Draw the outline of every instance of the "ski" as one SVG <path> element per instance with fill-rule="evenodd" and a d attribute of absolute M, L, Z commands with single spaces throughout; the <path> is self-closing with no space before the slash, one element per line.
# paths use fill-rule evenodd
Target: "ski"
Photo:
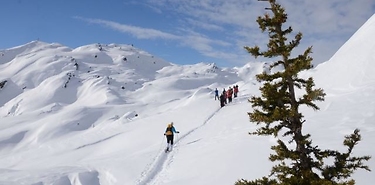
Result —
<path fill-rule="evenodd" d="M 167 146 L 169 147 L 166 147 L 165 151 L 164 149 L 165 153 L 167 153 L 172 151 L 172 146 Z"/>

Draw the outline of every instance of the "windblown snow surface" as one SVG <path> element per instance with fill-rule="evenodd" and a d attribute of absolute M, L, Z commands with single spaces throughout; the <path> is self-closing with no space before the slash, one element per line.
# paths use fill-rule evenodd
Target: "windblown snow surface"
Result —
<path fill-rule="evenodd" d="M 130 45 L 112 44 L 94 44 L 72 49 L 56 43 L 47 43 L 34 41 L 21 46 L 0 51 L 0 82 L 4 82 L 0 92 L 0 185 L 186 185 L 232 184 L 242 178 L 251 180 L 268 175 L 273 164 L 267 159 L 271 151 L 270 146 L 276 144 L 276 138 L 251 136 L 247 133 L 256 130 L 255 124 L 250 122 L 247 113 L 253 111 L 247 100 L 253 95 L 259 95 L 259 84 L 255 79 L 255 75 L 263 71 L 265 63 L 251 62 L 241 67 L 221 68 L 214 64 L 202 63 L 191 65 L 175 65 Z M 359 128 L 363 139 L 355 149 L 354 156 L 370 155 L 374 157 L 375 135 L 375 35 L 375 16 L 373 16 L 350 38 L 330 60 L 301 75 L 305 77 L 314 77 L 317 87 L 323 88 L 327 95 L 325 101 L 318 103 L 319 111 L 303 107 L 302 111 L 306 120 L 303 132 L 312 134 L 313 143 L 323 149 L 346 150 L 342 143 L 344 136 L 352 133 L 354 129 Z M 214 98 L 215 87 L 220 91 L 234 85 L 239 85 L 239 95 L 233 102 L 222 108 Z M 175 135 L 175 144 L 172 152 L 164 153 L 166 142 L 163 132 L 169 122 L 173 122 L 180 134 Z M 358 185 L 372 185 L 375 181 L 375 173 L 358 169 L 353 176 Z M 374 171 L 375 163 L 372 159 L 366 163 Z"/>

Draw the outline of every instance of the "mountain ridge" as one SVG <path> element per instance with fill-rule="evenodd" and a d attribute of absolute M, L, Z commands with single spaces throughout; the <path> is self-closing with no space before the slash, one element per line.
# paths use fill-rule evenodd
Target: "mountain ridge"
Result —
<path fill-rule="evenodd" d="M 350 88 L 354 86 L 369 86 L 375 82 L 375 73 L 372 71 L 375 67 L 375 58 L 373 54 L 375 50 L 375 39 L 372 34 L 375 33 L 375 14 L 367 20 L 349 39 L 331 58 L 330 60 L 317 66 L 315 70 L 316 71 L 315 78 L 318 83 L 325 84 L 325 87 L 333 87 L 341 89 L 346 88 Z"/>

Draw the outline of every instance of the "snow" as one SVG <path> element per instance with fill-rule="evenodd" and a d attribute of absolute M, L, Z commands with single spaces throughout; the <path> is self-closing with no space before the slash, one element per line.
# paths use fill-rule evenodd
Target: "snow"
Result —
<path fill-rule="evenodd" d="M 375 55 L 373 54 L 375 51 L 375 44 L 371 41 L 375 32 L 375 15 L 374 15 L 358 30 L 357 30 L 347 43 L 344 44 L 334 55 L 329 62 L 324 63 L 317 67 L 317 73 L 315 74 L 317 81 L 323 81 L 322 84 L 329 85 L 332 89 L 340 88 L 338 89 L 347 88 L 351 88 L 355 89 L 360 86 L 370 86 L 375 80 L 375 75 L 369 75 L 375 67 Z"/>
<path fill-rule="evenodd" d="M 273 164 L 267 159 L 271 151 L 270 146 L 276 143 L 276 138 L 252 136 L 247 133 L 256 129 L 255 124 L 250 122 L 247 113 L 253 110 L 247 100 L 253 95 L 259 95 L 259 84 L 255 79 L 255 74 L 262 72 L 267 64 L 252 62 L 241 67 L 221 68 L 214 64 L 200 63 L 192 65 L 175 65 L 130 45 L 112 44 L 93 44 L 73 49 L 54 43 L 50 44 L 38 41 L 34 41 L 25 45 L 0 51 L 0 81 L 8 80 L 0 92 L 0 104 L 0 185 L 122 185 L 126 184 L 149 185 L 184 185 L 231 184 L 242 178 L 250 180 L 268 175 Z M 355 149 L 354 154 L 359 156 L 370 155 L 374 157 L 375 135 L 375 78 L 374 47 L 375 17 L 373 15 L 329 61 L 302 75 L 315 77 L 317 87 L 322 87 L 327 94 L 325 102 L 317 103 L 321 110 L 317 112 L 307 108 L 302 109 L 306 121 L 303 133 L 312 133 L 313 143 L 324 149 L 345 150 L 342 144 L 344 136 L 350 134 L 356 128 L 360 128 L 363 139 Z M 214 98 L 215 87 L 220 91 L 234 85 L 239 85 L 240 95 L 222 109 Z M 175 137 L 175 144 L 172 152 L 164 153 L 166 140 L 163 134 L 167 124 L 173 121 L 179 133 Z M 375 173 L 358 169 L 352 177 L 361 185 L 371 185 L 375 180 Z M 374 171 L 375 163 L 372 159 L 366 163 Z M 77 71 L 74 65 L 75 61 L 79 66 Z"/>

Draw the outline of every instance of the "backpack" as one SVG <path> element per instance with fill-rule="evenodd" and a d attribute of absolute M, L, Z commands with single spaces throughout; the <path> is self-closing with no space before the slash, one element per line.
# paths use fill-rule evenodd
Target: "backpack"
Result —
<path fill-rule="evenodd" d="M 167 127 L 165 133 L 165 135 L 173 135 L 172 128 L 174 127 Z"/>

